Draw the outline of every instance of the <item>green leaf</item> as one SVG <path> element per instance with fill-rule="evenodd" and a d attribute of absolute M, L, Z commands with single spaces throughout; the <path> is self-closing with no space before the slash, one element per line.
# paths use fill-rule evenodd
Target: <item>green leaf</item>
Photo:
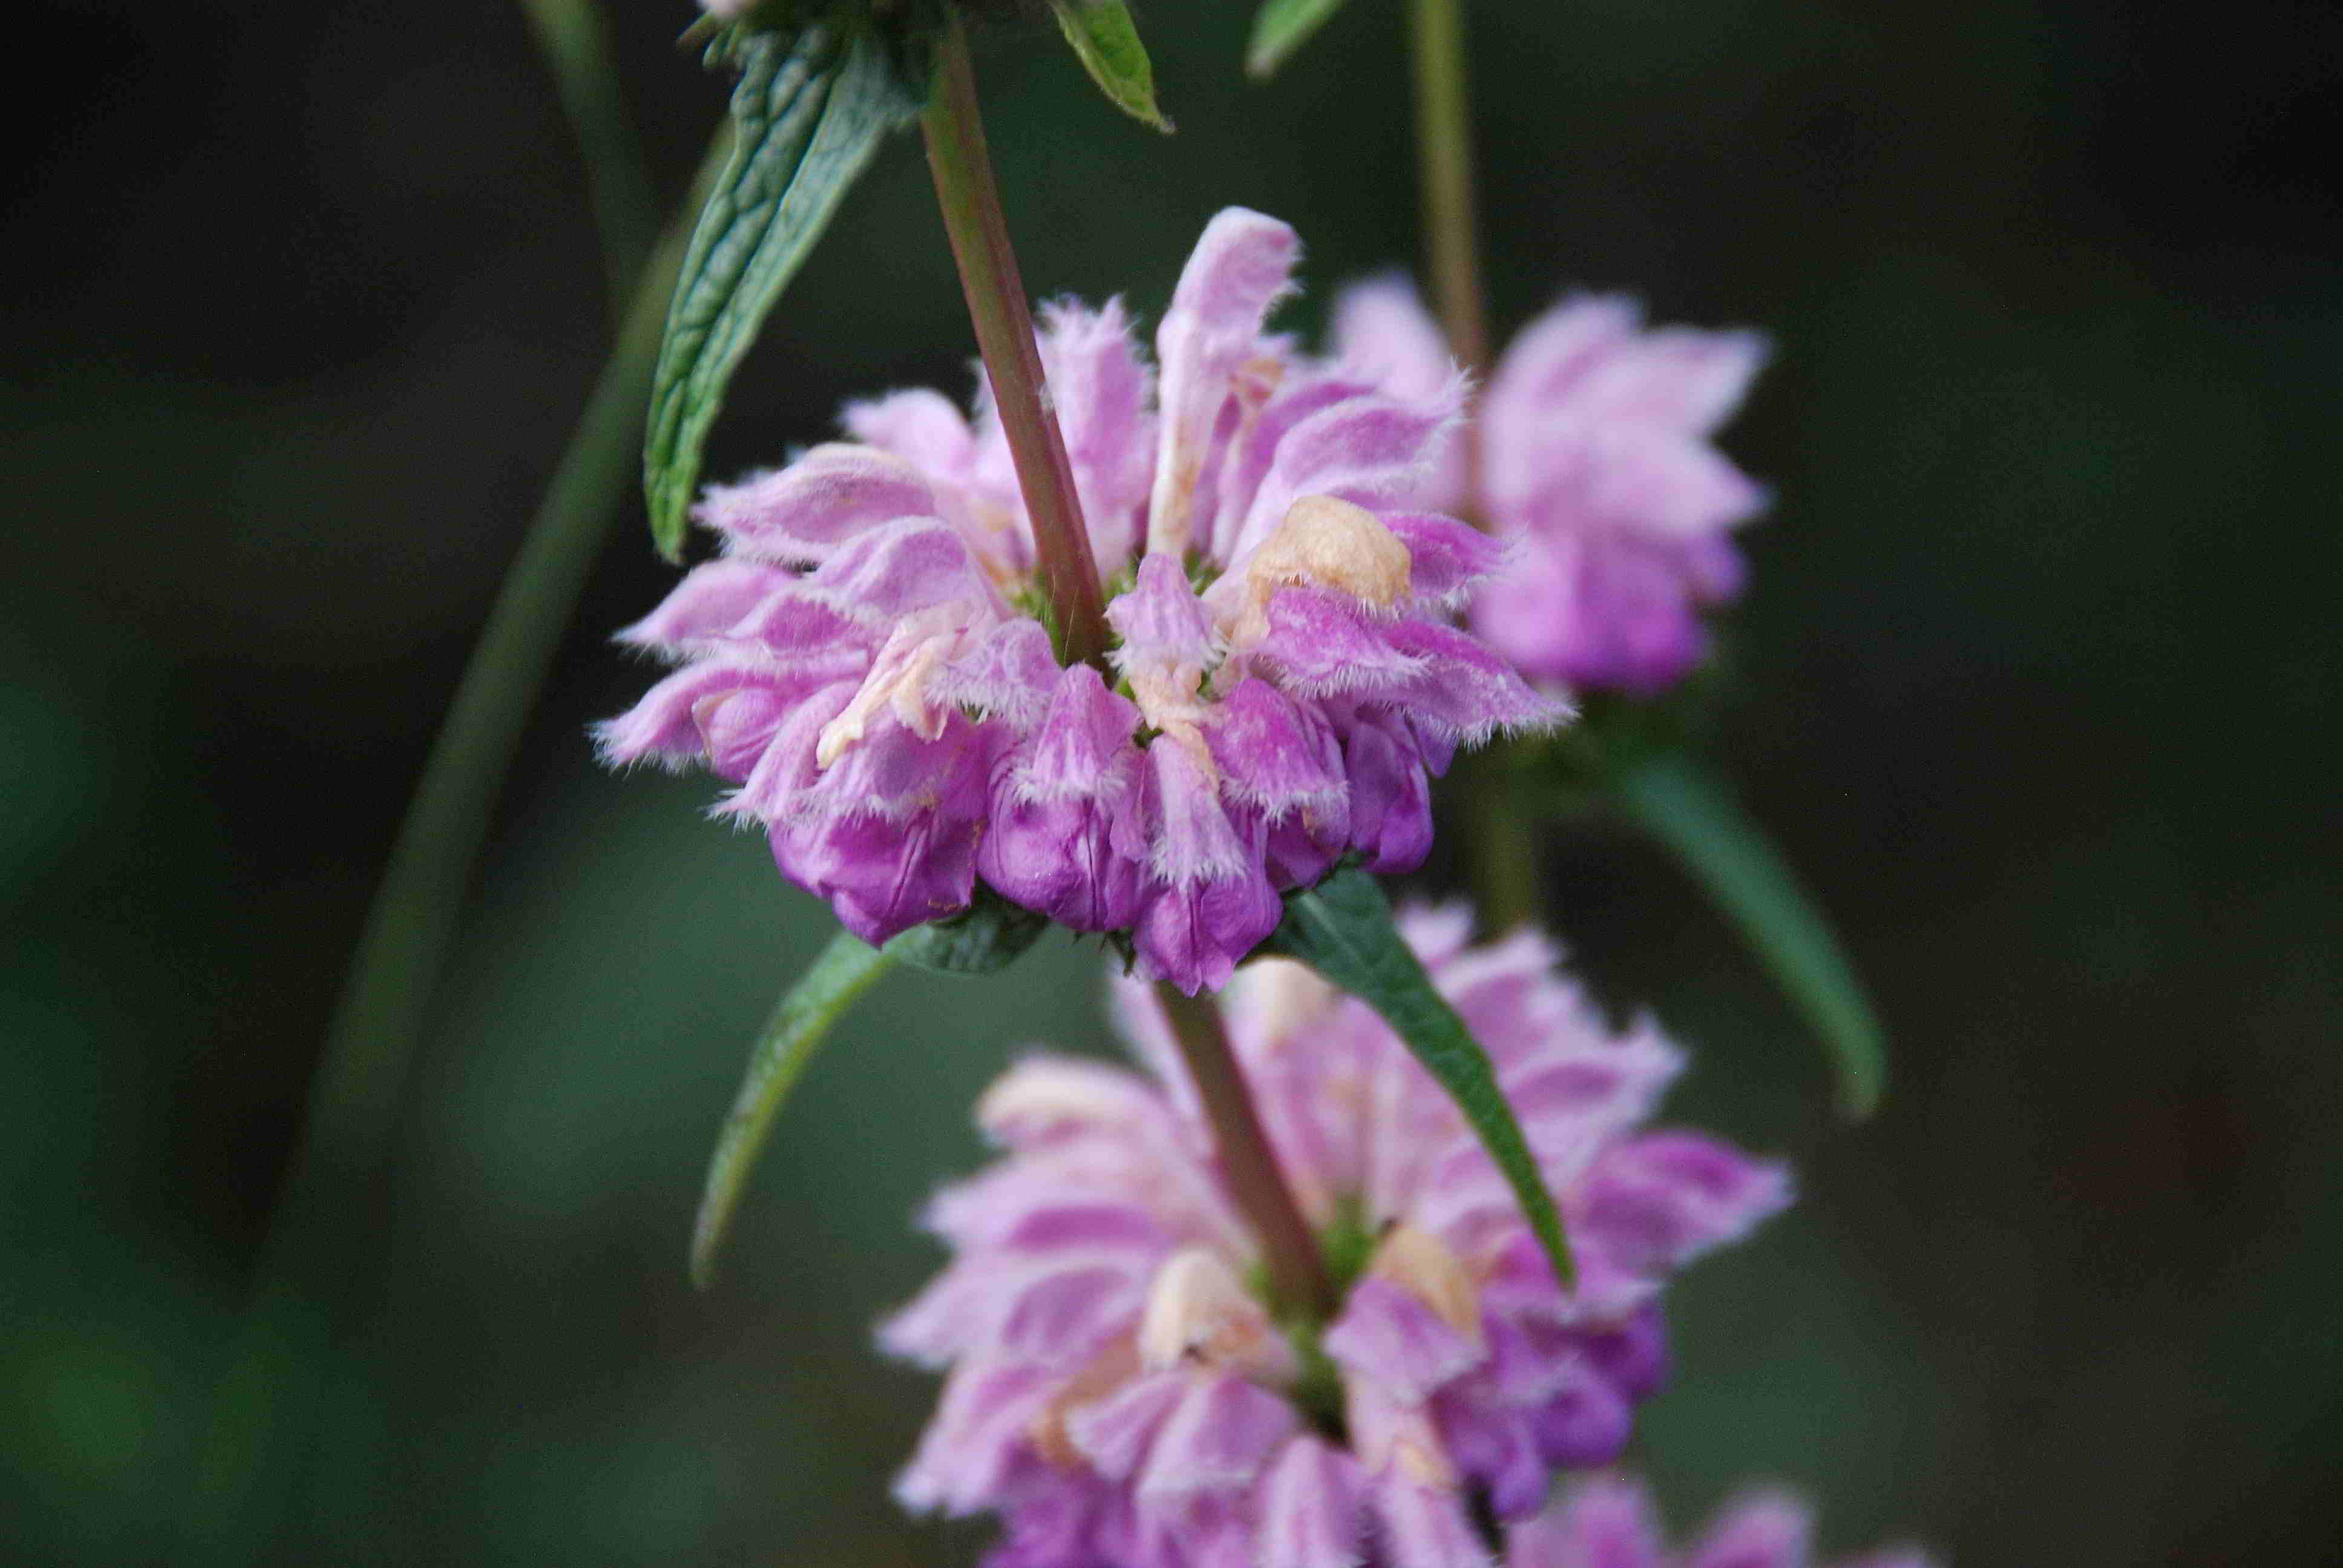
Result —
<path fill-rule="evenodd" d="M 1343 0 L 1266 0 L 1257 15 L 1246 55 L 1246 70 L 1255 78 L 1267 78 L 1342 5 Z"/>
<path fill-rule="evenodd" d="M 987 975 L 1006 966 L 1028 950 L 1050 924 L 1046 917 L 1009 902 L 981 885 L 970 909 L 950 919 L 912 928 L 891 940 L 885 950 L 890 957 L 931 970 L 958 975 Z"/>
<path fill-rule="evenodd" d="M 1061 30 L 1095 84 L 1114 105 L 1145 124 L 1168 134 L 1174 128 L 1156 104 L 1151 64 L 1123 0 L 1051 0 Z"/>
<path fill-rule="evenodd" d="M 873 35 L 815 25 L 802 31 L 730 29 L 719 35 L 708 52 L 712 64 L 734 64 L 741 73 L 730 104 L 735 145 L 702 209 L 671 306 L 653 386 L 644 450 L 644 481 L 654 541 L 669 559 L 679 557 L 707 436 L 730 377 L 768 314 L 887 131 L 917 114 L 921 105 L 898 64 Z"/>
<path fill-rule="evenodd" d="M 1857 977 L 1824 918 L 1775 849 L 1721 783 L 1679 758 L 1645 759 L 1618 771 L 1611 786 L 1628 814 L 1672 851 L 1741 929 L 1751 946 L 1822 1037 L 1835 1061 L 1841 1113 L 1856 1120 L 1872 1113 L 1883 1093 L 1885 1070 L 1884 1035 Z"/>
<path fill-rule="evenodd" d="M 715 1149 L 695 1227 L 690 1253 L 691 1278 L 704 1290 L 712 1281 L 716 1257 L 743 1190 L 784 1100 L 827 1033 L 847 1010 L 890 966 L 891 956 L 841 930 L 804 974 L 781 999 L 751 1050 L 748 1070 Z"/>
<path fill-rule="evenodd" d="M 1284 919 L 1267 946 L 1308 965 L 1331 983 L 1367 1002 L 1389 1024 L 1457 1105 L 1513 1189 L 1557 1275 L 1567 1286 L 1574 1276 L 1556 1207 L 1484 1051 L 1437 989 L 1398 930 L 1388 902 L 1373 878 L 1354 865 L 1345 865 L 1312 890 L 1288 895 Z"/>

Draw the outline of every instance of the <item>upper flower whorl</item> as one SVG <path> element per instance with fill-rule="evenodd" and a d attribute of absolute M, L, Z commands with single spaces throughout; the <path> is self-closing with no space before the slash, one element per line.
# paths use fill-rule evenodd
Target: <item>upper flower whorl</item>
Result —
<path fill-rule="evenodd" d="M 1564 714 L 1446 618 L 1498 562 L 1497 547 L 1462 522 L 1403 505 L 1460 416 L 1461 381 L 1401 393 L 1302 357 L 1262 323 L 1288 286 L 1298 245 L 1286 225 L 1233 207 L 1208 225 L 1158 331 L 1155 375 L 1136 350 L 1120 305 L 1046 307 L 1039 342 L 1109 605 L 1110 670 L 1057 664 L 1036 578 L 1033 539 L 999 420 L 982 397 L 973 423 L 938 393 L 913 389 L 848 407 L 845 442 L 816 446 L 782 468 L 709 490 L 695 515 L 724 545 L 623 638 L 680 666 L 599 735 L 608 759 L 703 763 L 735 787 L 719 810 L 766 826 L 779 867 L 871 942 L 966 908 L 978 882 L 1076 930 L 1128 932 L 1142 969 L 1192 990 L 1217 984 L 1276 924 L 1282 890 L 1312 883 L 1346 852 L 1381 871 L 1413 868 L 1430 845 L 1429 786 L 1457 746 Z"/>

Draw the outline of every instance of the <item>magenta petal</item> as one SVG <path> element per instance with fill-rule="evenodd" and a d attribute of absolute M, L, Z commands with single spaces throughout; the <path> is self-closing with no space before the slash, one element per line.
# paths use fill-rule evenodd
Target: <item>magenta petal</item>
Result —
<path fill-rule="evenodd" d="M 933 490 L 912 465 L 872 447 L 834 444 L 816 447 L 782 469 L 758 474 L 739 485 L 710 487 L 694 510 L 696 519 L 725 535 L 728 547 L 747 555 L 789 563 L 819 562 L 833 554 L 850 538 L 870 528 L 900 518 L 932 516 L 937 508 Z"/>
<path fill-rule="evenodd" d="M 938 671 L 928 688 L 932 700 L 1001 718 L 1020 732 L 1039 722 L 1047 709 L 1061 675 L 1045 628 L 1031 617 L 1018 617 L 996 624 L 973 648 Z"/>
<path fill-rule="evenodd" d="M 1347 807 L 1347 783 L 1342 772 L 1339 743 L 1321 715 L 1303 709 L 1266 680 L 1247 677 L 1222 699 L 1205 733 L 1213 757 L 1223 771 L 1225 792 L 1278 819 L 1301 808 L 1329 814 Z"/>
<path fill-rule="evenodd" d="M 1591 364 L 1572 400 L 1594 417 L 1608 420 L 1649 424 L 1696 436 L 1709 436 L 1738 407 L 1769 354 L 1764 336 L 1747 331 L 1704 331 L 1680 327 L 1646 331 Z"/>
<path fill-rule="evenodd" d="M 1356 1459 L 1306 1433 L 1287 1442 L 1273 1462 L 1256 1498 L 1261 1525 L 1259 1568 L 1355 1568 L 1362 1559 L 1363 1480 Z"/>
<path fill-rule="evenodd" d="M 1380 514 L 1383 524 L 1409 548 L 1411 558 L 1411 590 L 1419 599 L 1442 608 L 1453 608 L 1481 582 L 1497 576 L 1506 567 L 1509 551 L 1506 542 L 1454 518 L 1423 512 L 1390 512 Z"/>
<path fill-rule="evenodd" d="M 1366 869 L 1378 874 L 1401 874 L 1416 869 L 1429 853 L 1433 834 L 1429 785 L 1422 758 L 1403 720 L 1360 714 L 1348 727 L 1343 742 L 1351 792 L 1350 838 L 1352 845 L 1363 857 Z"/>
<path fill-rule="evenodd" d="M 845 544 L 804 579 L 805 588 L 830 597 L 832 603 L 883 631 L 917 610 L 956 602 L 999 612 L 999 595 L 961 535 L 948 523 L 930 518 L 903 518 L 865 531 Z"/>
<path fill-rule="evenodd" d="M 1201 668 L 1210 658 L 1215 640 L 1210 618 L 1178 562 L 1167 555 L 1151 555 L 1141 560 L 1133 588 L 1116 597 L 1106 608 L 1107 619 L 1124 645 L 1116 657 L 1125 668 L 1141 664 L 1173 668 L 1186 664 Z"/>
<path fill-rule="evenodd" d="M 1510 1526 L 1506 1533 L 1508 1568 L 1663 1568 L 1664 1546 L 1656 1514 L 1644 1487 L 1632 1481 L 1601 1477 L 1580 1482 L 1537 1518 Z"/>
<path fill-rule="evenodd" d="M 787 568 L 747 558 L 732 558 L 707 562 L 691 569 L 650 615 L 617 633 L 618 641 L 677 652 L 694 643 L 726 633 L 769 595 L 793 585 L 797 575 Z"/>
<path fill-rule="evenodd" d="M 1005 789 L 994 794 L 989 827 L 978 852 L 978 869 L 988 884 L 1013 901 L 1077 931 L 1106 931 L 1125 929 L 1136 919 L 1146 878 L 1145 862 L 1121 809 L 1114 804 L 1082 799 L 1025 799 Z"/>
<path fill-rule="evenodd" d="M 1133 937 L 1137 954 L 1151 978 L 1168 980 L 1191 993 L 1224 985 L 1234 966 L 1275 928 L 1283 910 L 1262 864 L 1262 826 L 1241 829 L 1220 802 L 1217 783 L 1179 741 L 1163 736 L 1148 749 L 1148 799 L 1153 883 Z"/>
<path fill-rule="evenodd" d="M 1380 1276 L 1371 1275 L 1360 1281 L 1322 1339 L 1324 1350 L 1336 1362 L 1360 1377 L 1374 1381 L 1404 1403 L 1423 1403 L 1437 1389 L 1479 1364 L 1484 1352 L 1413 1293 Z"/>
<path fill-rule="evenodd" d="M 1184 541 L 1187 507 L 1201 474 L 1208 445 L 1241 365 L 1259 351 L 1260 327 L 1272 304 L 1285 289 L 1300 246 L 1291 227 L 1272 218 L 1239 207 L 1229 207 L 1211 219 L 1184 268 L 1156 336 L 1159 365 L 1159 447 L 1151 501 L 1151 527 L 1178 522 Z"/>
<path fill-rule="evenodd" d="M 1141 823 L 1141 755 L 1130 739 L 1139 717 L 1130 701 L 1109 691 L 1093 668 L 1079 665 L 1061 673 L 1041 729 L 1002 767 L 992 784 L 990 829 L 980 849 L 980 869 L 987 882 L 1009 898 L 1079 930 L 1120 930 L 1135 920 L 1145 876 L 1145 837 Z"/>
<path fill-rule="evenodd" d="M 1381 1541 L 1378 1560 L 1408 1568 L 1490 1568 L 1491 1556 L 1465 1513 L 1463 1497 L 1455 1492 L 1423 1486 L 1393 1471 L 1376 1479 L 1371 1493 Z"/>
<path fill-rule="evenodd" d="M 1282 672 L 1280 683 L 1286 690 L 1310 696 L 1354 695 L 1383 699 L 1406 689 L 1426 672 L 1424 660 L 1394 646 L 1390 636 L 1392 623 L 1376 620 L 1356 599 L 1327 588 L 1282 588 L 1270 597 L 1266 610 L 1267 630 L 1255 650 Z"/>
<path fill-rule="evenodd" d="M 1711 1247 L 1736 1239 L 1791 1201 L 1789 1176 L 1780 1164 L 1754 1159 L 1699 1133 L 1671 1131 L 1642 1134 L 1608 1150 L 1589 1171 L 1574 1207 L 1574 1231 L 1617 1266 L 1650 1275 L 1672 1270 Z"/>
<path fill-rule="evenodd" d="M 1417 662 L 1421 672 L 1385 699 L 1403 708 L 1418 729 L 1437 732 L 1470 744 L 1479 744 L 1495 732 L 1549 728 L 1570 715 L 1567 706 L 1532 690 L 1509 663 L 1464 633 L 1428 621 L 1403 619 L 1391 626 L 1383 636 L 1394 653 Z"/>
<path fill-rule="evenodd" d="M 1172 1371 L 1136 1378 L 1102 1400 L 1073 1410 L 1065 1420 L 1069 1440 L 1099 1473 L 1113 1480 L 1129 1480 L 1138 1473 L 1162 1423 L 1180 1404 L 1190 1380 L 1184 1372 Z"/>
<path fill-rule="evenodd" d="M 935 475 L 961 473 L 972 457 L 972 436 L 966 419 L 950 399 L 931 389 L 920 388 L 890 393 L 881 397 L 848 404 L 840 422 L 855 440 L 907 460 Z"/>
<path fill-rule="evenodd" d="M 1532 1416 L 1532 1425 L 1540 1451 L 1554 1468 L 1580 1468 L 1609 1463 L 1624 1451 L 1632 1430 L 1633 1407 L 1623 1394 L 1591 1364 L 1582 1361 L 1565 1364 L 1561 1386 Z"/>
<path fill-rule="evenodd" d="M 1158 887 L 1150 897 L 1134 934 L 1134 946 L 1143 971 L 1151 978 L 1168 981 L 1190 995 L 1224 986 L 1239 962 L 1272 932 L 1282 914 L 1282 905 L 1265 875 L 1241 873 L 1230 879 L 1183 887 Z"/>
<path fill-rule="evenodd" d="M 1151 377 L 1131 340 L 1129 322 L 1119 299 L 1094 312 L 1069 300 L 1046 304 L 1040 308 L 1040 346 L 1050 391 L 1060 414 L 1062 433 L 1095 559 L 1107 573 L 1132 552 L 1139 519 L 1148 498 L 1152 466 L 1152 417 L 1146 408 Z"/>
<path fill-rule="evenodd" d="M 1809 1559 L 1812 1527 L 1809 1511 L 1796 1500 L 1781 1493 L 1759 1493 L 1728 1502 L 1696 1548 L 1687 1555 L 1685 1568 L 1805 1568 Z"/>
<path fill-rule="evenodd" d="M 1316 413 L 1294 427 L 1281 442 L 1235 538 L 1232 558 L 1240 562 L 1280 526 L 1292 504 L 1304 496 L 1327 495 L 1362 504 L 1416 504 L 1427 456 L 1437 452 L 1462 416 L 1464 385 L 1460 377 L 1428 400 L 1408 401 L 1374 393 L 1349 398 Z"/>
<path fill-rule="evenodd" d="M 1420 398 L 1434 395 L 1455 376 L 1455 360 L 1439 327 L 1423 305 L 1414 288 L 1403 275 L 1389 274 L 1345 287 L 1334 297 L 1328 331 L 1334 357 L 1345 369 L 1371 379 L 1400 397 Z"/>
<path fill-rule="evenodd" d="M 1142 1503 L 1155 1507 L 1205 1493 L 1238 1493 L 1251 1486 L 1298 1425 L 1298 1415 L 1289 1401 L 1237 1375 L 1192 1376 L 1179 1404 L 1157 1432 L 1138 1491 Z"/>

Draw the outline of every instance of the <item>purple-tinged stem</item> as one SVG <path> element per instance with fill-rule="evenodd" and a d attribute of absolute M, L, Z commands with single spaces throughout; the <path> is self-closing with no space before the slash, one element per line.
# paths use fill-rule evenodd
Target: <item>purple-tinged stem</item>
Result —
<path fill-rule="evenodd" d="M 1064 444 L 1046 386 L 1027 299 L 1003 217 L 980 119 L 965 28 L 953 10 L 935 36 L 937 60 L 933 86 L 921 121 L 939 202 L 978 341 L 1031 523 L 1043 581 L 1066 663 L 1101 661 L 1107 642 L 1101 587 Z"/>
<path fill-rule="evenodd" d="M 1316 1238 L 1286 1182 L 1229 1041 L 1217 1003 L 1209 996 L 1190 997 L 1170 983 L 1158 983 L 1156 993 L 1200 1098 L 1212 1132 L 1222 1173 L 1242 1215 L 1262 1241 L 1269 1285 L 1281 1310 L 1305 1312 L 1320 1324 L 1331 1319 L 1338 1303 Z"/>

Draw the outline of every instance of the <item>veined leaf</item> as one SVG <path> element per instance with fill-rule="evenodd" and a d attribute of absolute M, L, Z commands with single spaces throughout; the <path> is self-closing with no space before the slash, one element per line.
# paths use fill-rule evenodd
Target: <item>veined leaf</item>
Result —
<path fill-rule="evenodd" d="M 842 930 L 780 1000 L 751 1050 L 746 1074 L 721 1131 L 709 1171 L 691 1243 L 690 1271 L 695 1283 L 704 1289 L 711 1282 L 716 1257 L 745 1186 L 782 1103 L 816 1050 L 839 1019 L 880 976 L 891 962 L 889 955 Z"/>
<path fill-rule="evenodd" d="M 938 972 L 963 975 L 993 973 L 1023 954 L 1048 927 L 1048 918 L 1016 905 L 980 886 L 970 909 L 950 919 L 912 928 L 886 944 L 889 957 Z"/>
<path fill-rule="evenodd" d="M 1257 15 L 1246 53 L 1246 70 L 1257 79 L 1269 76 L 1333 15 L 1343 0 L 1265 0 Z"/>
<path fill-rule="evenodd" d="M 1022 954 L 1049 925 L 1045 918 L 982 891 L 972 908 L 950 920 L 914 927 L 876 950 L 850 932 L 840 931 L 779 1001 L 751 1050 L 749 1066 L 712 1156 L 691 1247 L 691 1277 L 704 1289 L 712 1280 L 715 1259 L 742 1192 L 786 1098 L 818 1047 L 842 1015 L 892 964 L 902 962 L 945 973 L 973 975 L 994 972 Z"/>
<path fill-rule="evenodd" d="M 1156 104 L 1151 61 L 1123 0 L 1051 0 L 1061 31 L 1096 85 L 1113 104 L 1141 121 L 1168 134 L 1174 128 Z"/>
<path fill-rule="evenodd" d="M 1883 1033 L 1858 979 L 1824 918 L 1782 857 L 1721 783 L 1680 759 L 1656 756 L 1620 769 L 1611 785 L 1625 811 L 1672 851 L 1740 928 L 1756 953 L 1820 1035 L 1836 1064 L 1841 1113 L 1858 1120 L 1874 1111 L 1885 1088 L 1885 1059 Z"/>
<path fill-rule="evenodd" d="M 655 544 L 670 560 L 679 556 L 705 441 L 729 378 L 769 311 L 888 130 L 916 115 L 921 106 L 882 45 L 866 30 L 847 35 L 818 25 L 794 34 L 783 28 L 727 30 L 709 47 L 710 61 L 737 65 L 741 75 L 730 103 L 735 146 L 700 214 L 673 298 L 654 381 L 645 440 L 644 482 Z"/>
<path fill-rule="evenodd" d="M 1270 948 L 1305 963 L 1332 985 L 1365 1001 L 1389 1024 L 1456 1104 L 1509 1183 L 1558 1277 L 1567 1286 L 1574 1279 L 1571 1261 L 1558 1211 L 1485 1052 L 1438 990 L 1396 927 L 1389 903 L 1372 875 L 1347 864 L 1311 890 L 1289 895 L 1283 921 L 1270 940 Z"/>

